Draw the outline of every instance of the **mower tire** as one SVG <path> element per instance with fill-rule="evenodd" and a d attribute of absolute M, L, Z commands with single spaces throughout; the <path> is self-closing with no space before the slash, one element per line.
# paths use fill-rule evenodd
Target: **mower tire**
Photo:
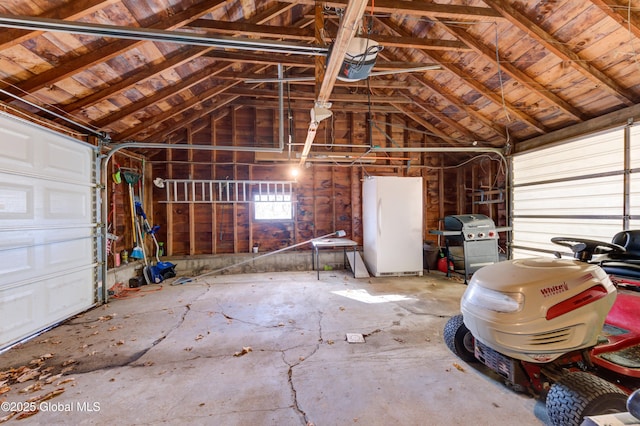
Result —
<path fill-rule="evenodd" d="M 455 315 L 449 319 L 445 325 L 443 334 L 445 343 L 450 350 L 465 362 L 473 363 L 478 361 L 474 354 L 474 338 L 467 328 L 464 324 L 462 315 Z"/>
<path fill-rule="evenodd" d="M 580 426 L 583 422 L 583 418 L 587 416 L 625 412 L 627 396 L 622 390 L 613 384 L 601 378 L 586 372 L 578 371 L 565 374 L 555 383 L 551 387 L 546 398 L 546 407 L 550 422 L 553 426 Z"/>

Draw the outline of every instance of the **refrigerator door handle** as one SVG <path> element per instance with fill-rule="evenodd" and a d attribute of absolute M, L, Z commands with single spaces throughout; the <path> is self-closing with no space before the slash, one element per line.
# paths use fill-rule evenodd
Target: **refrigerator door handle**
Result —
<path fill-rule="evenodd" d="M 381 227 L 382 221 L 382 199 L 378 200 L 377 209 L 377 230 L 378 236 L 380 236 L 382 231 Z"/>

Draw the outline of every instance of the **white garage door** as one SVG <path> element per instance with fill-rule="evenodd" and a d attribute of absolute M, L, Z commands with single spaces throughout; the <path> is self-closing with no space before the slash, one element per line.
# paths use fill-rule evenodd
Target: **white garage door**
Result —
<path fill-rule="evenodd" d="M 513 160 L 513 257 L 517 258 L 567 250 L 550 242 L 552 236 L 578 237 L 610 242 L 614 234 L 622 230 L 640 227 L 640 125 L 591 135 L 560 145 L 515 156 Z"/>
<path fill-rule="evenodd" d="M 95 303 L 97 291 L 97 252 L 96 237 L 94 152 L 92 147 L 43 128 L 0 114 L 0 350 L 90 307 Z"/>

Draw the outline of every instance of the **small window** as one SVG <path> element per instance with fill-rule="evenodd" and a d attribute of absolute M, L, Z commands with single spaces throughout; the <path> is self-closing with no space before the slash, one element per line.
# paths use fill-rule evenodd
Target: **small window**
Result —
<path fill-rule="evenodd" d="M 277 219 L 281 220 L 285 219 L 292 220 L 292 209 L 291 194 L 254 194 L 254 205 L 255 219 L 260 220 L 272 220 Z"/>

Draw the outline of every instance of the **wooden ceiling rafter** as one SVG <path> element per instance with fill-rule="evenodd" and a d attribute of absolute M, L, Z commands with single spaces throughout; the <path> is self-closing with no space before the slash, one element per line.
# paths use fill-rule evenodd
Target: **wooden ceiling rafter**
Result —
<path fill-rule="evenodd" d="M 250 24 L 255 22 L 259 24 L 278 16 L 278 10 L 282 13 L 290 9 L 289 4 L 280 4 L 268 9 L 260 14 L 258 14 L 249 19 Z M 187 101 L 180 105 L 171 109 L 171 112 L 166 112 L 162 114 L 163 118 L 156 122 L 162 123 L 171 117 L 180 114 L 185 110 L 193 106 L 192 102 Z M 145 122 L 133 128 L 128 130 L 123 134 L 118 134 L 115 137 L 121 140 L 130 138 L 144 131 L 144 125 L 149 123 Z M 205 99 L 215 96 L 241 83 L 237 80 L 218 87 L 223 89 L 219 92 L 209 90 L 204 93 L 214 93 L 210 96 L 207 96 Z M 264 71 L 267 67 L 261 64 L 251 68 L 250 73 L 259 73 Z M 164 90 L 165 96 L 173 96 L 173 91 Z M 155 130 L 154 135 L 161 132 L 160 130 Z M 223 66 L 226 70 L 231 64 Z M 233 97 L 234 100 L 238 97 Z"/>
<path fill-rule="evenodd" d="M 194 86 L 199 84 L 209 79 L 213 76 L 232 67 L 231 63 L 224 63 L 220 64 L 216 64 L 205 67 L 172 85 L 167 87 L 128 105 L 121 108 L 117 111 L 107 114 L 102 118 L 94 121 L 94 125 L 100 129 L 105 129 L 111 124 L 121 120 L 124 118 L 144 109 L 150 106 L 164 101 L 171 97 L 176 95 L 183 91 L 189 90 Z"/>
<path fill-rule="evenodd" d="M 238 96 L 225 96 L 223 95 L 210 105 L 204 104 L 200 110 L 189 110 L 186 115 L 177 120 L 167 123 L 168 122 L 161 123 L 165 126 L 157 126 L 149 128 L 152 130 L 141 137 L 142 142 L 155 142 L 170 138 L 177 133 L 185 129 L 185 125 L 189 125 L 201 118 L 215 115 L 212 119 L 219 119 L 229 114 L 230 110 L 225 108 L 227 106 L 238 99 Z"/>
<path fill-rule="evenodd" d="M 430 51 L 422 50 L 422 53 L 426 55 L 432 60 L 439 63 L 442 68 L 447 70 L 461 79 L 464 83 L 495 104 L 506 109 L 512 115 L 527 124 L 540 133 L 544 133 L 549 130 L 541 123 L 525 113 L 503 98 L 488 88 L 471 75 L 462 68 L 455 64 L 446 60 L 443 53 L 435 51 Z M 404 28 L 387 18 L 377 18 L 379 22 L 390 30 L 405 36 L 410 36 L 410 32 Z"/>
<path fill-rule="evenodd" d="M 220 59 L 229 57 L 228 61 L 237 60 L 237 55 L 245 55 L 251 57 L 251 54 L 244 52 L 237 52 L 233 54 L 212 48 L 193 46 L 189 46 L 165 58 L 165 60 L 156 64 L 148 64 L 142 69 L 136 69 L 131 72 L 129 77 L 124 78 L 120 81 L 111 83 L 106 87 L 61 108 L 68 113 L 74 113 L 86 106 L 100 102 L 118 93 L 133 87 L 137 84 L 154 77 L 172 68 L 179 66 L 202 56 L 209 56 Z M 286 11 L 290 9 L 292 5 L 280 4 L 264 11 L 258 18 L 260 23 L 262 20 Z M 266 58 L 275 56 L 283 61 L 286 57 L 288 61 L 303 60 L 298 56 L 288 56 L 277 54 L 260 55 L 260 57 Z M 245 62 L 251 62 L 247 60 Z"/>
<path fill-rule="evenodd" d="M 483 18 L 490 19 L 502 19 L 501 15 L 491 8 L 448 4 L 438 4 L 421 1 L 387 0 L 370 0 L 366 7 L 374 6 L 376 12 L 388 14 L 435 17 L 445 19 L 479 19 Z M 330 7 L 344 8 L 347 4 L 349 0 L 331 0 L 329 1 L 324 1 L 325 6 Z M 299 4 L 314 5 L 316 0 L 279 0 L 285 2 L 293 2 Z"/>
<path fill-rule="evenodd" d="M 250 37 L 260 37 L 275 38 L 281 40 L 315 42 L 316 38 L 313 29 L 305 28 L 300 28 L 280 27 L 265 25 L 254 25 L 243 23 L 208 20 L 206 19 L 198 19 L 189 26 L 194 28 L 210 30 L 208 32 L 219 34 L 236 34 L 241 33 L 245 36 Z M 438 50 L 455 51 L 464 51 L 469 49 L 465 44 L 455 40 L 445 40 L 427 39 L 412 37 L 402 37 L 373 34 L 369 37 L 384 47 L 397 47 Z M 325 37 L 324 41 L 329 43 L 330 39 Z"/>
<path fill-rule="evenodd" d="M 454 94 L 448 92 L 445 87 L 437 85 L 422 75 L 420 76 L 410 73 L 408 78 L 417 81 L 434 94 L 444 99 L 456 108 L 465 112 L 470 119 L 476 120 L 486 127 L 490 129 L 502 139 L 506 141 L 507 137 L 507 131 L 505 126 L 499 125 L 494 118 L 490 118 L 486 117 L 470 105 L 463 104 Z M 463 73 L 459 74 L 455 72 L 455 67 L 446 63 L 441 56 L 436 54 L 436 52 L 423 52 L 428 56 L 440 63 L 443 68 L 452 72 L 466 84 L 475 89 L 480 88 L 479 93 L 492 101 L 499 101 L 496 103 L 502 107 L 502 99 L 497 96 L 487 96 L 488 90 L 479 83 L 471 84 L 474 80 L 470 78 Z M 407 34 L 407 31 L 387 18 L 379 18 L 378 21 L 387 28 L 392 31 L 402 34 Z M 460 124 L 454 120 L 449 120 L 448 123 L 453 128 L 460 130 Z M 388 53 L 382 52 L 380 56 L 390 58 Z M 434 115 L 435 119 L 444 120 L 441 115 Z M 414 96 L 416 103 L 420 103 L 418 99 Z M 483 139 L 476 136 L 473 139 Z"/>
<path fill-rule="evenodd" d="M 570 49 L 566 47 L 541 27 L 534 22 L 526 15 L 508 3 L 504 0 L 482 0 L 487 4 L 502 14 L 510 23 L 519 28 L 526 34 L 534 39 L 552 53 L 567 63 L 597 85 L 601 89 L 616 97 L 626 106 L 630 106 L 639 100 L 637 96 L 608 76 L 603 72 L 581 57 Z"/>
<path fill-rule="evenodd" d="M 372 6 L 375 34 L 366 35 L 386 48 L 379 55 L 373 70 L 410 68 L 421 62 L 440 63 L 443 71 L 376 77 L 351 83 L 333 81 L 330 91 L 322 87 L 327 57 L 260 52 L 264 43 L 296 40 L 297 44 L 326 45 L 333 41 L 336 25 L 349 1 L 283 0 L 172 0 L 170 7 L 165 0 L 65 0 L 54 3 L 63 5 L 46 11 L 27 0 L 11 0 L 40 19 L 107 22 L 125 32 L 132 26 L 160 30 L 186 27 L 190 32 L 240 35 L 260 41 L 252 52 L 191 45 L 177 46 L 158 42 L 84 36 L 5 28 L 0 33 L 0 60 L 4 64 L 1 99 L 18 106 L 18 97 L 32 95 L 86 124 L 111 131 L 115 140 L 180 134 L 182 127 L 206 123 L 205 115 L 241 108 L 278 108 L 277 82 L 252 86 L 243 80 L 276 76 L 276 67 L 285 66 L 285 76 L 311 76 L 315 81 L 288 83 L 292 108 L 301 119 L 314 103 L 310 86 L 326 95 L 324 102 L 332 102 L 333 108 L 359 114 L 371 111 L 398 119 L 398 113 L 454 146 L 467 140 L 484 141 L 495 146 L 539 136 L 640 101 L 640 86 L 635 82 L 629 46 L 640 38 L 640 13 L 630 10 L 627 0 L 591 0 L 577 7 L 565 1 L 525 3 L 517 0 L 469 0 L 466 5 L 451 5 L 441 1 L 365 0 L 365 15 Z M 572 49 L 558 41 L 574 36 L 585 43 Z M 605 32 L 590 36 L 586 31 L 595 23 Z M 49 118 L 47 110 L 34 115 Z M 612 46 L 624 46 L 619 51 L 612 52 Z M 534 7 L 544 18 L 534 17 Z M 11 15 L 6 5 L 0 10 Z M 517 49 L 509 46 L 517 40 Z M 361 20 L 353 23 L 365 27 Z"/>
<path fill-rule="evenodd" d="M 57 8 L 45 11 L 40 17 L 54 19 L 78 20 L 116 3 L 121 0 L 80 0 L 66 3 Z M 41 34 L 41 31 L 34 31 L 10 28 L 4 28 L 0 33 L 0 50 L 6 49 L 18 43 L 21 43 Z"/>
<path fill-rule="evenodd" d="M 630 5 L 627 1 L 626 5 L 620 4 L 612 0 L 590 0 L 590 2 L 597 6 L 624 29 L 629 31 L 634 37 L 640 39 L 640 21 L 634 19 L 634 15 L 629 13 L 630 11 Z"/>
<path fill-rule="evenodd" d="M 416 102 L 404 96 L 396 95 L 375 95 L 369 96 L 366 94 L 356 94 L 344 93 L 333 91 L 329 99 L 332 103 L 341 102 L 366 103 L 378 104 L 385 103 L 396 103 L 400 104 Z M 249 98 L 272 99 L 278 99 L 279 95 L 276 90 L 261 88 L 240 87 L 236 86 L 227 90 L 226 94 L 241 96 Z M 314 93 L 310 91 L 292 90 L 286 94 L 288 99 L 295 100 L 301 100 L 314 101 L 315 97 Z"/>
<path fill-rule="evenodd" d="M 95 123 L 97 127 L 102 128 L 110 124 L 135 113 L 149 106 L 162 101 L 172 96 L 181 91 L 188 90 L 192 87 L 232 67 L 234 63 L 228 62 L 224 62 L 221 64 L 215 64 L 202 69 L 173 85 L 168 86 L 152 95 L 131 104 L 122 108 L 117 113 L 110 113 Z M 283 13 L 290 9 L 290 5 L 286 4 L 282 4 L 271 8 L 270 8 L 251 18 L 256 20 L 256 22 L 264 22 L 265 19 L 272 19 L 278 12 Z M 212 50 L 208 47 L 203 50 L 194 49 L 193 52 L 199 52 L 190 59 L 192 59 Z M 120 90 L 125 90 L 144 80 L 141 79 Z M 164 68 L 153 75 L 166 70 L 168 68 Z"/>
<path fill-rule="evenodd" d="M 496 52 L 494 48 L 491 48 L 483 44 L 465 30 L 453 25 L 449 25 L 443 21 L 439 21 L 446 29 L 457 37 L 485 59 L 489 61 L 508 76 L 513 79 L 551 104 L 561 110 L 574 121 L 578 122 L 587 120 L 589 117 L 581 111 L 569 103 L 545 88 L 544 86 L 536 81 L 514 65 L 505 61 L 501 61 L 499 65 L 496 60 Z"/>
<path fill-rule="evenodd" d="M 114 82 L 110 82 L 106 87 L 102 88 L 87 96 L 81 98 L 71 103 L 61 106 L 61 109 L 70 114 L 74 114 L 87 106 L 98 103 L 147 80 L 157 76 L 168 70 L 189 62 L 201 56 L 205 56 L 213 48 L 193 47 L 187 47 L 168 56 L 163 61 L 153 64 L 146 64 L 142 69 L 138 68 L 125 75 L 120 81 Z"/>
<path fill-rule="evenodd" d="M 359 23 L 364 13 L 367 2 L 366 0 L 349 0 L 343 16 L 334 42 L 332 48 L 332 53 L 329 58 L 322 76 L 316 76 L 316 78 L 323 77 L 319 82 L 319 87 L 314 107 L 311 111 L 311 119 L 309 125 L 305 142 L 300 157 L 299 166 L 303 166 L 310 151 L 313 143 L 320 120 L 316 120 L 313 113 L 316 107 L 324 109 L 330 107 L 328 101 L 334 86 L 342 65 L 350 42 L 357 32 L 359 28 Z"/>
<path fill-rule="evenodd" d="M 447 141 L 453 139 L 450 135 L 444 132 L 436 126 L 431 123 L 426 119 L 419 114 L 409 109 L 406 105 L 394 104 L 394 106 L 401 111 L 401 112 L 419 125 L 423 127 L 435 137 L 439 138 L 442 140 Z M 466 135 L 469 139 L 474 140 L 473 135 L 465 129 L 462 129 L 460 132 L 464 135 Z M 428 114 L 434 116 L 428 111 L 426 111 Z"/>
<path fill-rule="evenodd" d="M 145 131 L 148 127 L 158 123 L 161 123 L 177 115 L 182 113 L 186 110 L 190 109 L 202 102 L 223 93 L 228 89 L 240 83 L 239 81 L 232 81 L 224 85 L 214 87 L 202 93 L 199 93 L 177 106 L 147 119 L 141 120 L 138 125 L 131 127 L 127 130 L 116 134 L 112 136 L 114 140 L 122 141 L 131 139 L 136 135 Z M 265 66 L 254 66 L 254 72 L 258 72 Z"/>
<path fill-rule="evenodd" d="M 51 86 L 63 79 L 72 76 L 124 53 L 147 41 L 117 40 L 101 48 L 92 50 L 81 56 L 76 57 L 20 83 L 14 84 L 18 91 L 11 86 L 4 89 L 20 97 L 24 93 L 32 93 L 45 87 Z M 205 0 L 182 11 L 174 14 L 167 19 L 160 19 L 149 28 L 168 30 L 179 28 L 196 19 L 225 5 L 225 0 Z M 7 100 L 7 95 L 0 95 L 0 101 Z"/>
<path fill-rule="evenodd" d="M 417 82 L 436 96 L 445 99 L 449 104 L 462 111 L 469 117 L 478 121 L 484 126 L 492 130 L 491 131 L 506 142 L 508 133 L 504 126 L 499 125 L 493 120 L 483 115 L 470 106 L 462 104 L 453 94 L 447 92 L 445 87 L 437 86 L 421 74 L 407 73 L 407 78 Z M 399 34 L 404 38 L 412 38 L 412 35 L 407 32 L 388 18 L 376 18 L 377 21 L 390 31 Z M 432 114 L 434 118 L 440 121 L 444 124 L 464 134 L 466 133 L 457 120 L 451 119 L 441 114 Z M 396 61 L 400 60 L 387 50 L 382 50 L 377 56 L 388 61 Z M 415 96 L 411 96 L 414 102 L 419 103 L 424 102 Z M 474 139 L 483 139 L 476 136 Z"/>

